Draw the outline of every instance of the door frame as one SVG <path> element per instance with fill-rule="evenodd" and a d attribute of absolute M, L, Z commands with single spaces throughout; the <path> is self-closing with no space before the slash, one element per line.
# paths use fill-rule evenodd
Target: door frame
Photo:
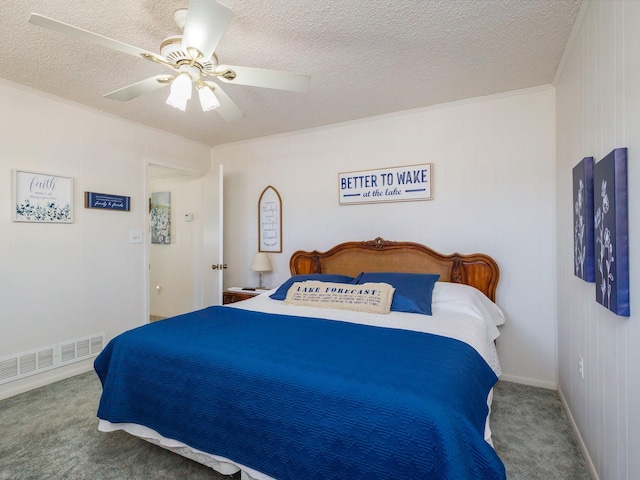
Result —
<path fill-rule="evenodd" d="M 150 280 L 150 263 L 151 231 L 150 217 L 147 206 L 151 193 L 149 185 L 150 174 L 154 169 L 166 170 L 169 175 L 172 171 L 177 175 L 182 175 L 198 177 L 203 181 L 205 176 L 209 173 L 172 163 L 145 159 L 144 166 L 144 189 L 145 195 L 144 199 L 145 205 L 144 211 L 145 219 L 144 221 L 145 231 L 143 236 L 144 240 L 144 263 L 145 273 L 143 277 L 145 285 L 144 286 L 145 295 L 144 302 L 144 324 L 149 323 L 150 317 L 150 305 L 151 301 Z M 205 299 L 203 294 L 204 284 L 208 283 L 203 278 L 195 287 L 196 290 L 200 290 L 199 301 L 196 302 L 195 309 L 204 307 L 203 303 Z M 205 260 L 202 252 L 197 263 L 202 265 Z M 204 251 L 204 243 L 205 239 L 201 238 L 201 245 L 200 252 Z"/>

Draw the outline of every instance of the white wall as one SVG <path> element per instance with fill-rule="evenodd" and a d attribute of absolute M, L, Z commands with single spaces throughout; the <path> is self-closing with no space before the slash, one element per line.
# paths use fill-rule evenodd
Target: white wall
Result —
<path fill-rule="evenodd" d="M 146 322 L 146 257 L 144 244 L 129 244 L 129 231 L 144 230 L 148 206 L 145 196 L 145 159 L 157 164 L 178 165 L 204 174 L 210 167 L 210 147 L 140 126 L 5 83 L 0 83 L 0 103 L 3 107 L 0 125 L 0 236 L 0 357 L 6 356 L 106 331 L 107 340 L 121 332 Z M 75 220 L 73 224 L 33 224 L 12 222 L 11 171 L 16 168 L 74 178 Z M 0 398 L 67 376 L 78 370 L 91 368 L 91 362 L 85 362 L 0 385 Z M 131 196 L 131 212 L 122 212 L 83 209 L 83 195 L 85 191 Z"/>
<path fill-rule="evenodd" d="M 225 262 L 230 266 L 225 275 L 225 286 L 257 285 L 257 275 L 248 269 L 257 247 L 257 201 L 267 184 L 277 188 L 283 201 L 283 254 L 270 254 L 275 272 L 265 275 L 265 285 L 274 286 L 289 276 L 288 259 L 295 250 L 325 250 L 340 242 L 372 239 L 379 236 L 389 240 L 421 242 L 445 254 L 482 252 L 492 255 L 501 267 L 501 280 L 496 298 L 509 317 L 498 343 L 505 379 L 554 388 L 556 380 L 555 215 L 555 91 L 548 87 L 459 103 L 214 148 L 214 164 L 225 164 Z M 423 163 L 433 162 L 433 201 L 341 206 L 338 202 L 338 173 Z"/>
<path fill-rule="evenodd" d="M 584 22 L 577 24 L 575 40 L 566 53 L 566 63 L 558 75 L 557 88 L 557 232 L 559 388 L 570 410 L 595 472 L 602 479 L 640 479 L 640 347 L 640 299 L 638 287 L 640 280 L 640 251 L 637 247 L 639 210 L 640 206 L 638 157 L 640 148 L 640 1 L 598 1 L 584 6 Z M 618 317 L 595 302 L 595 284 L 582 281 L 573 275 L 572 169 L 583 157 L 592 156 L 598 161 L 617 147 L 628 147 L 628 180 L 631 317 Z M 585 360 L 585 379 L 581 381 L 578 370 L 578 355 Z"/>

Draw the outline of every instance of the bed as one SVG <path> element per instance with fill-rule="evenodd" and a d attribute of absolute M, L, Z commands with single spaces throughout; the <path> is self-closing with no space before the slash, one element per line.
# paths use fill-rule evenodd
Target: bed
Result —
<path fill-rule="evenodd" d="M 500 268 L 487 254 L 443 255 L 415 242 L 391 242 L 379 238 L 364 242 L 345 242 L 325 251 L 297 251 L 290 259 L 291 278 L 275 289 L 230 306 L 215 306 L 130 330 L 112 339 L 94 362 L 103 387 L 98 413 L 100 431 L 122 430 L 204 464 L 226 475 L 240 471 L 242 480 L 373 479 L 505 479 L 504 466 L 492 447 L 489 416 L 493 387 L 501 372 L 495 345 L 504 316 L 495 301 Z M 356 304 L 374 292 L 382 292 L 382 313 L 369 313 Z M 336 304 L 320 305 L 329 295 Z"/>

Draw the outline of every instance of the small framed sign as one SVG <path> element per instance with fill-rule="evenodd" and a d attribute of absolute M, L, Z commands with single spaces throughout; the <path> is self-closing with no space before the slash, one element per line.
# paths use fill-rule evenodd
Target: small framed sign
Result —
<path fill-rule="evenodd" d="M 106 194 L 90 192 L 85 192 L 85 208 L 96 209 L 102 209 L 124 211 L 130 211 L 130 197 L 110 194 Z"/>
<path fill-rule="evenodd" d="M 53 223 L 73 223 L 73 178 L 23 171 L 14 169 L 12 186 L 13 194 L 13 221 L 20 222 Z"/>
<path fill-rule="evenodd" d="M 432 200 L 432 163 L 413 165 L 364 171 L 339 173 L 339 203 L 343 205 L 371 203 L 428 200 Z"/>

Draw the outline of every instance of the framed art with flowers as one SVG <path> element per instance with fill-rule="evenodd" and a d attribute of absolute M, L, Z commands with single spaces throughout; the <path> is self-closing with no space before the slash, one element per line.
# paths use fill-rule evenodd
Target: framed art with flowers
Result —
<path fill-rule="evenodd" d="M 167 191 L 165 192 L 151 192 L 150 205 L 151 244 L 171 244 L 171 192 Z"/>
<path fill-rule="evenodd" d="M 13 221 L 20 222 L 49 223 L 73 223 L 73 178 L 18 170 L 14 170 L 12 182 L 13 200 Z"/>
<path fill-rule="evenodd" d="M 627 166 L 627 148 L 619 148 L 614 150 L 594 165 L 594 230 L 596 301 L 618 315 L 630 316 L 629 293 L 628 227 Z"/>
<path fill-rule="evenodd" d="M 573 214 L 574 234 L 574 275 L 588 282 L 595 282 L 594 231 L 594 212 L 593 179 L 594 157 L 586 157 L 573 168 L 573 192 L 574 210 Z"/>

